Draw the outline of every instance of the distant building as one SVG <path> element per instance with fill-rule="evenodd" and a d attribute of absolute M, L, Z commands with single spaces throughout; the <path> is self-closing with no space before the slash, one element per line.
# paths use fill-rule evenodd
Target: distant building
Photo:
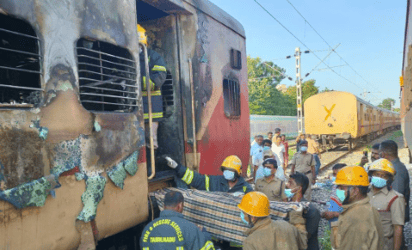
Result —
<path fill-rule="evenodd" d="M 280 84 L 276 86 L 276 89 L 281 92 L 284 93 L 286 93 L 287 89 L 287 86 L 284 84 Z"/>

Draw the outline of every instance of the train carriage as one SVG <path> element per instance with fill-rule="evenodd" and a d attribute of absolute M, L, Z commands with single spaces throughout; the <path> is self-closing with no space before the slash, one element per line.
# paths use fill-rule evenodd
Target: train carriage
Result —
<path fill-rule="evenodd" d="M 219 167 L 226 155 L 237 154 L 246 165 L 249 155 L 249 119 L 245 39 L 245 33 L 240 23 L 207 0 L 69 0 L 65 1 L 45 0 L 1 0 L 0 6 L 0 249 L 74 249 L 91 245 L 112 235 L 121 236 L 149 219 L 148 191 L 173 185 L 173 175 L 165 165 L 164 156 L 169 156 L 204 174 L 219 174 Z M 165 58 L 168 77 L 161 90 L 163 102 L 163 116 L 158 133 L 159 147 L 156 152 L 155 161 L 147 162 L 151 155 L 145 144 L 143 104 L 140 77 L 139 53 L 144 47 L 138 42 L 137 22 L 145 28 L 149 36 L 149 47 Z M 117 249 L 123 241 L 118 239 L 104 243 Z M 126 244 L 135 245 L 136 231 L 129 237 L 120 237 L 129 240 Z"/>
<path fill-rule="evenodd" d="M 386 132 L 400 127 L 400 122 L 399 113 L 376 107 L 348 92 L 334 91 L 329 91 L 318 94 L 307 99 L 304 104 L 305 122 L 305 133 L 315 136 L 321 143 L 322 147 L 347 144 L 350 151 L 359 141 L 369 141 Z"/>

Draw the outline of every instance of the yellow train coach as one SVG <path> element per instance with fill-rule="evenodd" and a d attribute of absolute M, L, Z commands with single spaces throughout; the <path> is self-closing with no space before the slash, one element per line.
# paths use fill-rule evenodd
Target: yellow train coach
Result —
<path fill-rule="evenodd" d="M 348 92 L 334 91 L 330 91 L 315 95 L 307 99 L 304 104 L 305 129 L 305 133 L 311 135 L 317 139 L 323 148 L 327 146 L 347 145 L 350 151 L 359 141 L 369 141 L 388 131 L 400 128 L 400 117 L 399 113 L 377 107 L 363 100 Z"/>

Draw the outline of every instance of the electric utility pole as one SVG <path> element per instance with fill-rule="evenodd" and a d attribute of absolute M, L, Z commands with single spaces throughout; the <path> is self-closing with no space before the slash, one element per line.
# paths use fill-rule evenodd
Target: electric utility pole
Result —
<path fill-rule="evenodd" d="M 303 124 L 302 105 L 302 93 L 301 64 L 301 54 L 300 49 L 298 46 L 295 50 L 296 66 L 296 81 L 297 101 L 297 114 L 298 126 L 298 130 L 299 134 L 304 132 L 303 131 Z"/>

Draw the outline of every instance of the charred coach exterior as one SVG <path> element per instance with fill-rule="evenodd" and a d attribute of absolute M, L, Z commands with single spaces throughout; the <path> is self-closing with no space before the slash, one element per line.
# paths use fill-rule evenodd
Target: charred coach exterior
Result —
<path fill-rule="evenodd" d="M 0 249 L 75 249 L 79 247 L 93 247 L 99 241 L 145 223 L 149 216 L 148 191 L 175 184 L 173 175 L 165 165 L 164 156 L 170 156 L 191 168 L 207 174 L 219 174 L 219 167 L 226 155 L 237 154 L 246 164 L 249 154 L 249 120 L 245 39 L 243 27 L 223 11 L 207 1 L 195 0 L 162 0 L 158 1 L 112 0 L 108 1 L 86 0 L 55 1 L 51 0 L 30 0 L 24 1 L 0 0 Z M 138 22 L 148 31 L 149 47 L 163 56 L 167 66 L 167 79 L 161 90 L 163 101 L 163 116 L 158 133 L 159 146 L 155 156 L 153 179 L 148 180 L 148 157 L 150 153 L 146 151 L 139 60 L 140 48 L 136 26 Z"/>
<path fill-rule="evenodd" d="M 305 120 L 305 132 L 310 135 L 317 136 L 323 147 L 337 145 L 348 144 L 349 150 L 361 140 L 368 141 L 373 139 L 382 134 L 399 127 L 400 123 L 400 119 L 398 113 L 376 107 L 348 92 L 335 91 L 331 91 L 318 94 L 307 99 L 304 104 Z"/>

